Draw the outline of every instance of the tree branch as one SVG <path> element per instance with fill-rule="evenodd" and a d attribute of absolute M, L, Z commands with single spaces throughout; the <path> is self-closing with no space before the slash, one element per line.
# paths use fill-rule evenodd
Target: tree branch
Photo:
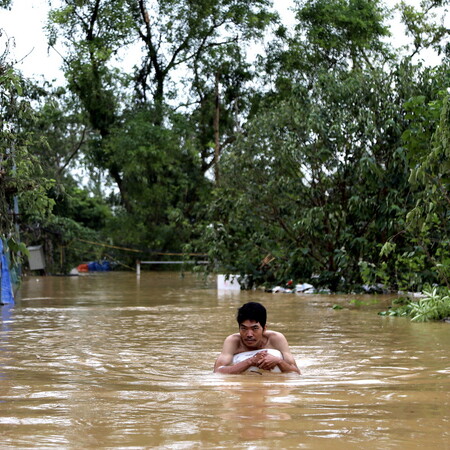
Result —
<path fill-rule="evenodd" d="M 74 150 L 70 155 L 69 157 L 63 166 L 58 169 L 58 175 L 61 175 L 62 173 L 66 168 L 72 159 L 73 159 L 80 149 L 82 145 L 85 142 L 86 128 L 85 126 L 82 132 L 82 136 L 80 140 Z"/>

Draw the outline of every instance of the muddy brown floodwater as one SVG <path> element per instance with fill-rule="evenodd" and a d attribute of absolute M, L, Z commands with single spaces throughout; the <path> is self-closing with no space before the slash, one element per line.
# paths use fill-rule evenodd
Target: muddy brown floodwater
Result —
<path fill-rule="evenodd" d="M 213 280 L 206 281 L 191 274 L 143 272 L 138 279 L 135 274 L 109 272 L 73 277 L 28 277 L 24 282 L 13 307 L 1 306 L 0 363 L 0 448 L 145 448 L 178 449 L 204 448 L 271 449 L 280 448 L 331 449 L 450 448 L 450 325 L 442 323 L 417 324 L 403 318 L 386 318 L 376 314 L 390 303 L 387 297 L 329 296 L 216 291 Z M 236 331 L 235 314 L 237 308 L 246 301 L 260 301 L 268 308 L 268 328 L 284 332 L 303 375 L 220 375 L 212 373 L 213 364 L 227 335 Z M 341 304 L 345 309 L 334 310 L 332 304 Z"/>

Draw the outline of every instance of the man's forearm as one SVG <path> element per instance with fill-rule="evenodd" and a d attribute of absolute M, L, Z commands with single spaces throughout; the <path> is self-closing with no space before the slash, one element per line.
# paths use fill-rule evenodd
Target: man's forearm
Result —
<path fill-rule="evenodd" d="M 252 358 L 248 358 L 238 363 L 233 365 L 221 366 L 216 369 L 215 370 L 216 373 L 231 374 L 238 374 L 244 372 L 254 365 L 258 365 L 254 362 L 253 357 Z"/>
<path fill-rule="evenodd" d="M 282 358 L 278 364 L 277 364 L 281 371 L 284 372 L 295 372 L 299 374 L 300 374 L 300 370 L 297 368 L 295 364 L 288 363 L 288 362 L 283 359 Z"/>

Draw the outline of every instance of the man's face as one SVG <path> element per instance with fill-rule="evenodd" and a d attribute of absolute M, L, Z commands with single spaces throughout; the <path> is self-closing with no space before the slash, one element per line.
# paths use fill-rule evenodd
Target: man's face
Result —
<path fill-rule="evenodd" d="M 245 345 L 250 348 L 259 348 L 263 343 L 263 333 L 265 329 L 258 322 L 251 320 L 246 320 L 240 324 L 239 328 L 239 332 L 242 340 Z"/>

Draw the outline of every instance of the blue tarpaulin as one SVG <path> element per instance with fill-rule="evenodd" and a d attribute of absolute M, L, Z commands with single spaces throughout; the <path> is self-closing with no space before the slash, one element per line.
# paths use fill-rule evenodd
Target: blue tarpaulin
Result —
<path fill-rule="evenodd" d="M 9 267 L 9 263 L 5 247 L 1 238 L 0 239 L 0 279 L 1 283 L 0 290 L 0 305 L 10 304 L 14 304 L 14 298 Z"/>
<path fill-rule="evenodd" d="M 111 270 L 110 264 L 109 261 L 103 260 L 105 261 L 97 262 L 90 262 L 87 264 L 89 272 L 100 271 L 107 271 Z"/>

